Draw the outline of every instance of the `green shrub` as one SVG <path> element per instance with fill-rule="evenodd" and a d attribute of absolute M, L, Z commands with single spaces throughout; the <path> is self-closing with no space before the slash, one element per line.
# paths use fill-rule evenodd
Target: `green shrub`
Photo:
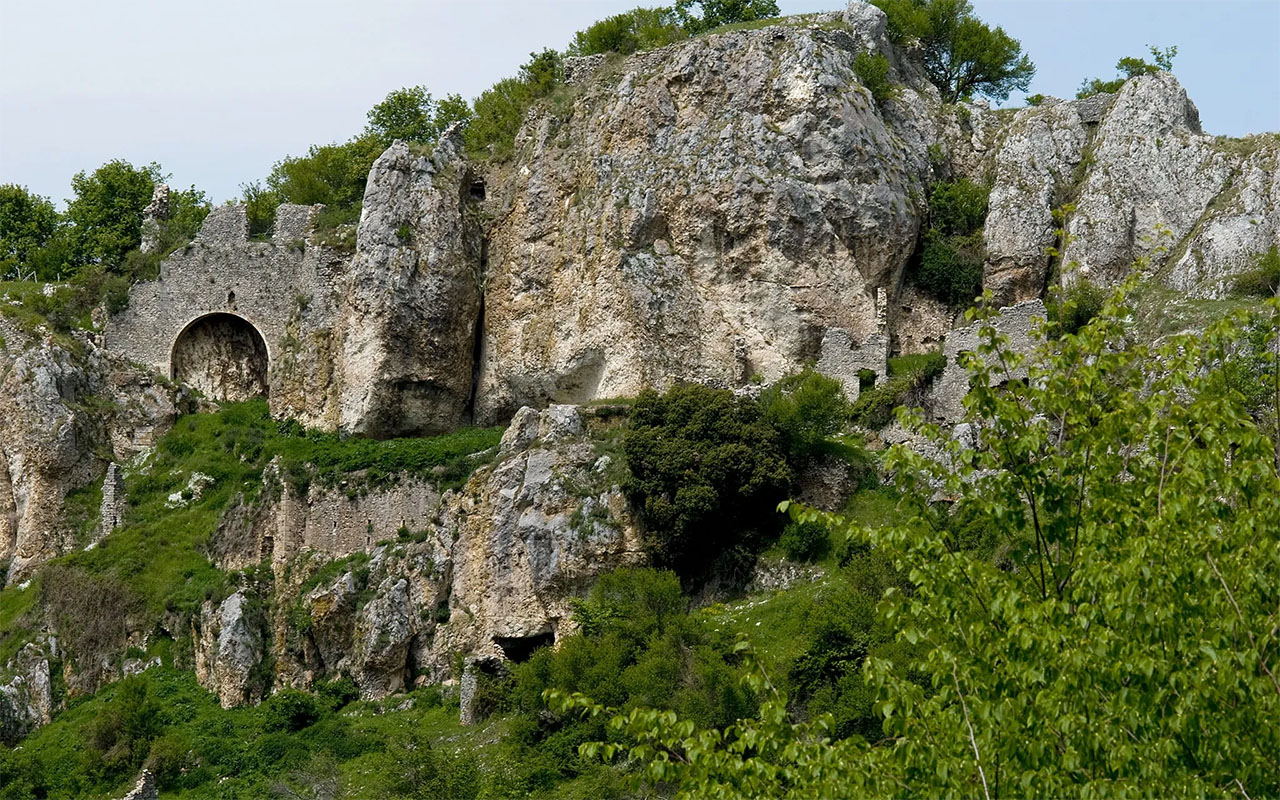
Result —
<path fill-rule="evenodd" d="M 981 240 L 970 237 L 945 237 L 931 232 L 926 238 L 914 279 L 915 283 L 936 298 L 952 306 L 968 305 L 982 291 L 982 267 Z"/>
<path fill-rule="evenodd" d="M 1109 293 L 1083 277 L 1078 279 L 1067 289 L 1052 293 L 1046 308 L 1048 319 L 1057 325 L 1057 332 L 1061 335 L 1069 335 L 1076 334 L 1090 322 L 1102 309 Z"/>
<path fill-rule="evenodd" d="M 935 185 L 930 195 L 930 230 L 947 237 L 968 236 L 981 230 L 988 211 L 990 187 L 979 185 L 964 178 Z"/>
<path fill-rule="evenodd" d="M 882 104 L 896 96 L 896 89 L 890 82 L 888 77 L 889 65 L 887 58 L 882 54 L 863 51 L 856 56 L 853 65 L 853 70 L 860 83 L 870 92 L 876 103 Z"/>
<path fill-rule="evenodd" d="M 723 26 L 754 22 L 770 19 L 778 16 L 780 12 L 776 0 L 677 0 L 674 7 L 675 12 L 685 30 L 691 35 L 695 35 L 716 29 Z M 698 14 L 691 13 L 691 8 L 698 6 Z"/>
<path fill-rule="evenodd" d="M 269 730 L 293 733 L 304 729 L 319 721 L 322 715 L 321 705 L 312 694 L 295 689 L 283 689 L 270 696 L 263 702 L 261 707 L 264 718 L 264 726 Z"/>
<path fill-rule="evenodd" d="M 1024 99 L 1028 107 L 1036 107 L 1041 105 L 1049 98 L 1045 95 L 1037 92 L 1037 94 L 1029 95 Z"/>
<path fill-rule="evenodd" d="M 756 403 L 735 397 L 731 392 L 698 385 L 680 385 L 660 395 L 650 389 L 641 395 L 633 408 L 630 428 L 624 437 L 624 450 L 630 471 L 624 487 L 639 509 L 645 529 L 648 547 L 657 564 L 674 569 L 690 580 L 704 577 L 721 557 L 744 558 L 756 551 L 780 527 L 775 507 L 786 495 L 792 480 L 780 434 L 762 416 Z"/>
<path fill-rule="evenodd" d="M 630 54 L 638 51 L 658 48 L 685 38 L 687 34 L 677 21 L 672 8 L 639 8 L 606 18 L 577 33 L 567 51 L 567 55 L 582 56 L 604 53 Z"/>
<path fill-rule="evenodd" d="M 828 439 L 839 432 L 848 417 L 850 405 L 839 382 L 810 368 L 777 381 L 760 395 L 759 404 L 763 419 L 780 432 L 786 444 L 790 460 L 796 466 L 819 454 Z"/>
<path fill-rule="evenodd" d="M 474 158 L 505 160 L 513 153 L 515 138 L 533 104 L 540 99 L 548 96 L 563 80 L 562 56 L 554 50 L 547 49 L 539 53 L 531 53 L 531 60 L 521 67 L 519 76 L 502 80 L 482 93 L 474 102 L 475 117 L 469 123 L 465 136 L 468 153 Z"/>
<path fill-rule="evenodd" d="M 818 522 L 806 522 L 800 523 L 792 522 L 785 527 L 779 539 L 779 547 L 787 558 L 794 561 L 811 562 L 819 560 L 827 555 L 831 549 L 827 529 Z"/>
<path fill-rule="evenodd" d="M 897 407 L 910 404 L 913 400 L 945 367 L 946 359 L 940 352 L 918 356 L 901 357 L 890 360 L 890 379 L 869 392 L 862 393 L 853 405 L 850 415 L 852 421 L 869 429 L 880 429 L 892 421 L 894 411 Z"/>
<path fill-rule="evenodd" d="M 940 350 L 926 353 L 895 356 L 888 359 L 888 375 L 892 377 L 909 376 L 920 374 L 926 381 L 940 375 L 946 364 L 946 357 Z"/>
<path fill-rule="evenodd" d="M 1262 297 L 1272 297 L 1280 293 L 1280 249 L 1273 244 L 1268 251 L 1258 257 L 1254 268 L 1238 276 L 1235 280 L 1233 286 L 1234 291 L 1239 294 Z"/>
<path fill-rule="evenodd" d="M 1172 70 L 1172 61 L 1177 53 L 1177 46 L 1161 49 L 1149 45 L 1149 52 L 1154 63 L 1150 63 L 1141 58 L 1129 57 L 1120 58 L 1116 65 L 1118 76 L 1110 81 L 1096 78 L 1085 80 L 1075 96 L 1079 99 L 1102 93 L 1114 93 L 1120 90 L 1126 81 L 1137 76 Z"/>
<path fill-rule="evenodd" d="M 982 280 L 983 247 L 981 232 L 988 209 L 990 188 L 962 178 L 956 181 L 936 184 L 931 192 L 929 204 L 929 223 L 918 258 L 911 273 L 912 281 L 928 293 L 951 306 L 968 305 L 981 292 Z"/>

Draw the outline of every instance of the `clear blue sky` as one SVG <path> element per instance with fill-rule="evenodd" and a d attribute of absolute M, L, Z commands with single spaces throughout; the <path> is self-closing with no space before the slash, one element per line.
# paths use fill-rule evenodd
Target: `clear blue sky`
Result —
<path fill-rule="evenodd" d="M 161 163 L 177 186 L 197 185 L 218 202 L 238 195 L 240 184 L 264 176 L 279 157 L 306 152 L 307 145 L 345 139 L 362 128 L 367 109 L 396 87 L 423 83 L 439 96 L 454 91 L 471 98 L 497 80 L 513 73 L 531 50 L 566 45 L 573 32 L 602 17 L 635 6 L 639 0 L 226 0 L 200 4 L 157 0 L 0 0 L 0 183 L 19 183 L 58 202 L 70 195 L 70 176 L 114 158 Z M 1018 37 L 1039 68 L 1031 91 L 1070 97 L 1084 77 L 1112 77 L 1119 56 L 1144 54 L 1147 44 L 1179 46 L 1175 70 L 1199 108 L 1207 132 L 1232 135 L 1280 130 L 1280 0 L 973 0 L 979 16 Z M 844 8 L 840 2 L 815 5 L 815 0 L 780 0 L 785 14 Z"/>

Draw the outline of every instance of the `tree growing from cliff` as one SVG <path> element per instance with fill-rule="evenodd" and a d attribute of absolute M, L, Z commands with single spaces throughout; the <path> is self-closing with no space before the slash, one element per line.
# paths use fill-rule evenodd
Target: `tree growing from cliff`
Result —
<path fill-rule="evenodd" d="M 1152 58 L 1152 63 L 1138 57 L 1123 57 L 1115 64 L 1118 74 L 1116 78 L 1106 81 L 1096 78 L 1084 81 L 1077 93 L 1078 99 L 1102 93 L 1113 93 L 1118 91 L 1127 80 L 1137 76 L 1172 70 L 1172 62 L 1177 53 L 1177 46 L 1160 49 L 1154 46 L 1149 46 L 1149 52 Z"/>
<path fill-rule="evenodd" d="M 999 27 L 991 28 L 976 17 L 969 0 L 871 0 L 886 13 L 888 34 L 899 44 L 918 42 L 920 58 L 931 81 L 939 88 L 944 102 L 952 103 L 982 95 L 998 100 L 1006 100 L 1012 90 L 1026 91 L 1035 72 L 1035 66 L 1023 52 L 1019 41 L 1011 37 Z"/>
<path fill-rule="evenodd" d="M 903 642 L 923 645 L 917 666 L 928 676 L 927 691 L 873 656 L 862 667 L 877 693 L 885 740 L 877 747 L 855 738 L 832 742 L 827 720 L 791 721 L 786 700 L 761 676 L 754 680 L 767 699 L 757 717 L 724 729 L 700 728 L 664 711 L 635 710 L 613 717 L 612 728 L 629 742 L 585 746 L 587 755 L 629 755 L 643 764 L 644 778 L 676 785 L 682 797 L 1051 796 L 1275 796 L 1280 788 L 1280 581 L 1280 483 L 1272 442 L 1259 430 L 1227 368 L 1237 357 L 1246 320 L 1235 317 L 1151 351 L 1127 339 L 1123 295 L 1115 294 L 1096 319 L 1075 335 L 1049 334 L 1026 383 L 1001 381 L 1021 364 L 986 317 L 978 352 L 966 360 L 974 387 L 965 404 L 978 441 L 969 449 L 917 419 L 907 421 L 936 446 L 932 457 L 895 447 L 886 463 L 913 509 L 911 524 L 866 530 L 840 517 L 791 506 L 795 520 L 824 522 L 892 560 L 911 579 L 912 591 L 886 591 L 878 614 Z M 995 560 L 965 548 L 953 531 L 949 504 L 931 501 L 946 496 L 995 535 Z M 1276 300 L 1268 308 L 1270 372 L 1276 372 Z M 604 711 L 586 698 L 558 696 L 559 706 Z"/>
<path fill-rule="evenodd" d="M 143 213 L 151 199 L 154 187 L 164 176 L 158 164 L 153 163 L 145 167 L 135 167 L 127 161 L 118 159 L 105 164 L 89 175 L 82 171 L 73 177 L 72 184 L 75 197 L 69 202 L 65 216 L 72 229 L 73 257 L 76 264 L 101 263 L 107 265 L 119 265 L 129 251 L 136 249 L 140 245 Z"/>

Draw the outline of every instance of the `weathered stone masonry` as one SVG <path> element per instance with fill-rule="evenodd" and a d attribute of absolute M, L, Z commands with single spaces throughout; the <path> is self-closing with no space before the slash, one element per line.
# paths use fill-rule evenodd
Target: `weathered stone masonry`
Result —
<path fill-rule="evenodd" d="M 312 246 L 306 240 L 315 208 L 285 204 L 279 208 L 274 232 L 269 242 L 249 239 L 246 209 L 242 206 L 223 206 L 211 212 L 195 241 L 163 262 L 159 279 L 134 286 L 128 309 L 110 320 L 105 331 L 105 348 L 171 378 L 180 378 L 217 399 L 243 399 L 256 393 L 253 360 L 261 358 L 266 390 L 276 408 L 291 408 L 313 418 L 326 405 L 313 396 L 304 404 L 292 384 L 298 355 L 318 332 L 330 331 L 335 323 L 345 261 L 324 248 Z M 190 373 L 198 361 L 207 362 L 197 374 Z"/>

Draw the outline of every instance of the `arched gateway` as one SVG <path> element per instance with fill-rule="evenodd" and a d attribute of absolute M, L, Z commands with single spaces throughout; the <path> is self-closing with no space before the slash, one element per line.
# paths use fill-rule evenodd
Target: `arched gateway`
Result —
<path fill-rule="evenodd" d="M 171 378 L 199 390 L 212 399 L 227 401 L 240 401 L 267 394 L 269 354 L 265 340 L 258 330 L 244 318 L 232 313 L 212 313 L 197 318 L 183 329 L 176 338 L 171 351 Z"/>

